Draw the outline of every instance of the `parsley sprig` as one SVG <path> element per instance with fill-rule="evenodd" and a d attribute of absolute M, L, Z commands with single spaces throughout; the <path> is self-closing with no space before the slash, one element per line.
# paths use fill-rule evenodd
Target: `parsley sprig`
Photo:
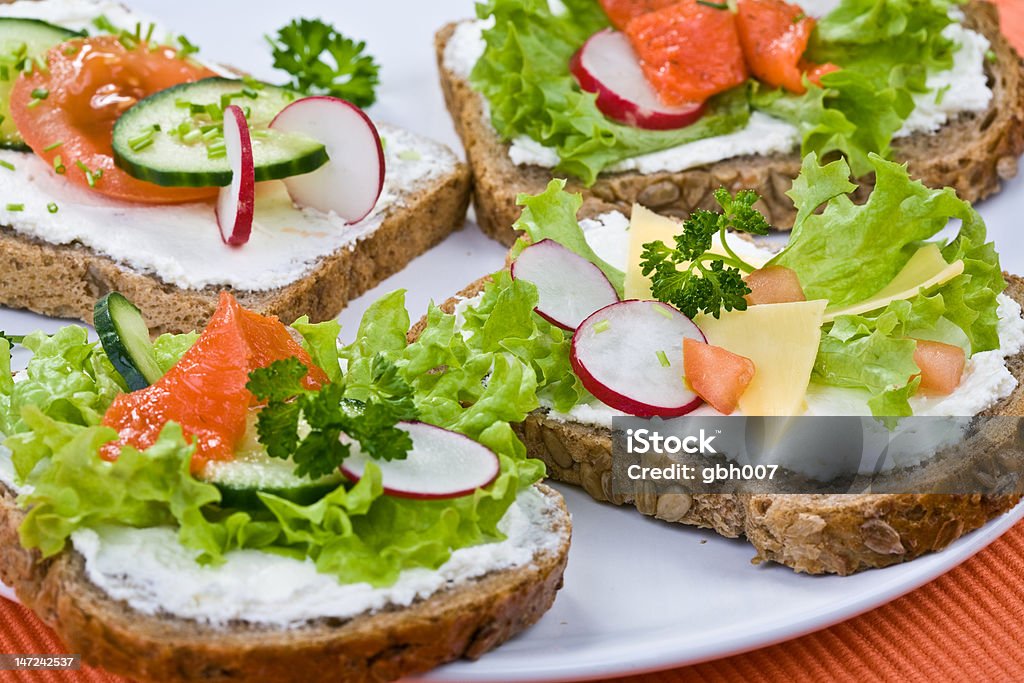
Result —
<path fill-rule="evenodd" d="M 4 331 L 0 330 L 0 338 L 7 340 L 10 345 L 19 345 L 23 343 L 25 336 L 15 336 L 6 334 Z"/>
<path fill-rule="evenodd" d="M 364 54 L 365 44 L 345 37 L 331 25 L 318 20 L 298 19 L 280 29 L 275 37 L 265 36 L 272 49 L 274 66 L 292 75 L 291 87 L 305 94 L 325 94 L 341 98 L 361 107 L 371 106 L 376 99 L 375 89 L 379 82 L 379 66 L 372 56 Z"/>
<path fill-rule="evenodd" d="M 744 297 L 751 292 L 742 275 L 756 269 L 742 260 L 729 246 L 725 236 L 728 229 L 756 235 L 766 235 L 771 228 L 764 216 L 753 207 L 760 197 L 752 190 L 743 190 L 734 196 L 721 187 L 713 194 L 721 209 L 721 213 L 701 209 L 693 212 L 684 223 L 673 248 L 660 241 L 645 244 L 641 264 L 643 275 L 652 277 L 652 294 L 659 300 L 673 305 L 691 319 L 701 312 L 719 317 L 721 310 L 746 310 L 747 303 Z M 719 234 L 725 255 L 710 253 L 715 234 Z"/>
<path fill-rule="evenodd" d="M 260 440 L 271 457 L 291 460 L 296 464 L 296 475 L 315 479 L 335 472 L 351 452 L 351 441 L 358 442 L 362 451 L 372 458 L 383 460 L 404 459 L 412 446 L 410 434 L 396 426 L 398 422 L 416 417 L 411 387 L 399 377 L 394 364 L 378 355 L 372 364 L 373 396 L 364 402 L 346 398 L 344 381 L 331 383 L 318 390 L 307 390 L 302 383 L 308 368 L 296 357 L 282 360 L 252 372 L 247 387 L 258 399 L 268 403 L 259 413 L 257 427 Z M 343 434 L 351 440 L 342 441 Z"/>

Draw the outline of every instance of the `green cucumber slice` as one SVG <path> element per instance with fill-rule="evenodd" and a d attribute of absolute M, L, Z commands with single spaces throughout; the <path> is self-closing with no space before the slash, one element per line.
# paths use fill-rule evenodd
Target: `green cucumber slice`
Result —
<path fill-rule="evenodd" d="M 0 118 L 0 148 L 15 149 L 25 151 L 29 150 L 10 116 L 10 94 L 19 73 L 24 69 L 26 64 L 43 55 L 52 47 L 82 35 L 76 32 L 35 19 L 11 18 L 0 18 Z"/>
<path fill-rule="evenodd" d="M 303 135 L 270 130 L 268 126 L 277 113 L 300 96 L 291 90 L 255 81 L 215 77 L 176 86 L 154 94 L 140 101 L 121 116 L 113 130 L 113 150 L 117 165 L 136 178 L 164 186 L 193 187 L 225 186 L 230 184 L 232 172 L 223 148 L 223 110 L 227 104 L 237 104 L 245 112 L 252 134 L 256 181 L 281 179 L 314 171 L 329 160 L 324 145 Z"/>
<path fill-rule="evenodd" d="M 251 449 L 243 449 L 233 461 L 209 461 L 202 474 L 202 479 L 217 486 L 222 495 L 221 507 L 257 510 L 265 507 L 258 497 L 258 493 L 267 493 L 303 505 L 312 504 L 340 486 L 346 480 L 340 472 L 315 480 L 297 477 L 294 472 L 296 465 L 292 462 L 271 457 L 260 447 Z"/>
<path fill-rule="evenodd" d="M 154 354 L 149 331 L 138 308 L 120 293 L 112 292 L 97 301 L 94 311 L 94 324 L 102 346 L 115 369 L 122 375 L 131 391 L 136 391 L 147 387 L 159 380 L 164 374 L 158 363 Z"/>

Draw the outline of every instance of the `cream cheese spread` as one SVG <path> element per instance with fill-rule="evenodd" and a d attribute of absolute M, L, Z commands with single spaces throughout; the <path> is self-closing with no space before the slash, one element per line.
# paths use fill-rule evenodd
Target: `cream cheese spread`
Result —
<path fill-rule="evenodd" d="M 930 92 L 915 94 L 915 108 L 896 137 L 919 133 L 932 133 L 961 113 L 983 111 L 989 106 L 992 97 L 984 67 L 985 55 L 990 46 L 986 37 L 957 23 L 947 27 L 943 34 L 958 45 L 951 69 L 930 74 L 927 82 Z M 740 156 L 787 153 L 799 149 L 801 135 L 795 126 L 760 112 L 753 112 L 746 127 L 728 134 L 706 138 L 664 150 L 627 159 L 609 167 L 608 172 L 633 171 L 646 174 L 662 171 L 675 172 Z M 444 65 L 457 76 L 467 79 L 486 48 L 481 32 L 493 24 L 493 19 L 460 22 L 445 48 Z M 555 168 L 559 162 L 557 152 L 528 137 L 520 136 L 511 141 L 509 155 L 514 164 Z M 820 16 L 832 10 L 837 3 L 833 0 L 808 1 L 806 9 L 811 15 Z M 489 116 L 485 101 L 485 116 Z"/>
<path fill-rule="evenodd" d="M 337 215 L 295 207 L 280 180 L 258 184 L 253 234 L 248 244 L 236 249 L 222 243 L 212 201 L 168 206 L 132 204 L 107 198 L 56 175 L 43 160 L 30 153 L 0 149 L 0 159 L 14 166 L 14 171 L 0 167 L 0 225 L 8 226 L 16 233 L 51 244 L 83 246 L 135 271 L 153 275 L 184 290 L 228 286 L 247 291 L 263 291 L 285 286 L 307 276 L 322 258 L 344 248 L 350 249 L 378 229 L 387 215 L 402 206 L 403 198 L 412 195 L 455 167 L 457 159 L 442 146 L 403 130 L 381 125 L 379 129 L 385 142 L 386 172 L 384 190 L 372 213 L 357 224 L 348 224 Z M 74 29 L 85 27 L 102 13 L 116 25 L 132 26 L 142 19 L 115 2 L 80 0 L 21 1 L 0 6 L 0 16 L 36 17 Z M 19 211 L 7 210 L 12 204 L 24 207 Z M 50 204 L 56 205 L 56 213 L 50 213 Z"/>

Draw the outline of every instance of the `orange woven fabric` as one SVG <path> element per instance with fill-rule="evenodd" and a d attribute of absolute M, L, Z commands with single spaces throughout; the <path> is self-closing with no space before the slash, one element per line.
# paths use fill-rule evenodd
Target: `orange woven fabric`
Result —
<path fill-rule="evenodd" d="M 1024 622 L 1024 521 L 972 559 L 933 582 L 885 606 L 828 629 L 798 639 L 745 654 L 672 671 L 622 679 L 618 683 L 773 682 L 814 683 L 825 680 L 864 683 L 868 681 L 952 680 L 1024 681 L 1024 650 L 1021 646 L 1021 626 Z M 53 654 L 66 652 L 55 636 L 28 611 L 0 599 L 0 653 Z M 0 681 L 24 681 L 28 683 L 121 683 L 125 680 L 91 668 L 76 674 L 60 673 L 0 674 Z"/>

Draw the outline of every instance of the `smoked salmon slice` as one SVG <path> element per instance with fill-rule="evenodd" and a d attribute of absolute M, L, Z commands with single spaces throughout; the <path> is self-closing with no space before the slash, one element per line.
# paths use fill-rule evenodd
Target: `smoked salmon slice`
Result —
<path fill-rule="evenodd" d="M 803 58 L 816 23 L 812 17 L 807 16 L 799 6 L 780 0 L 738 0 L 736 20 L 739 36 L 746 62 L 754 76 L 759 80 L 774 87 L 781 87 L 793 93 L 802 94 L 807 91 L 801 79 L 806 71 L 812 81 L 820 85 L 820 76 L 837 69 L 834 65 L 820 65 L 804 62 Z"/>
<path fill-rule="evenodd" d="M 633 18 L 626 27 L 625 32 L 639 58 L 644 73 L 664 104 L 675 107 L 706 100 L 712 96 L 740 85 L 747 80 L 748 74 L 738 33 L 735 16 L 725 5 L 704 4 L 694 0 L 685 0 Z"/>
<path fill-rule="evenodd" d="M 145 389 L 118 396 L 105 414 L 103 424 L 117 430 L 121 441 L 105 445 L 101 455 L 110 460 L 116 459 L 121 445 L 128 444 L 141 450 L 153 445 L 169 420 L 180 424 L 186 437 L 197 446 L 191 464 L 193 473 L 200 473 L 208 460 L 232 460 L 237 444 L 244 435 L 247 415 L 255 399 L 246 388 L 251 371 L 290 357 L 297 357 L 310 369 L 303 382 L 307 389 L 316 389 L 328 383 L 328 378 L 276 317 L 266 317 L 244 309 L 230 293 L 222 292 L 216 312 L 195 344 L 160 380 Z"/>

